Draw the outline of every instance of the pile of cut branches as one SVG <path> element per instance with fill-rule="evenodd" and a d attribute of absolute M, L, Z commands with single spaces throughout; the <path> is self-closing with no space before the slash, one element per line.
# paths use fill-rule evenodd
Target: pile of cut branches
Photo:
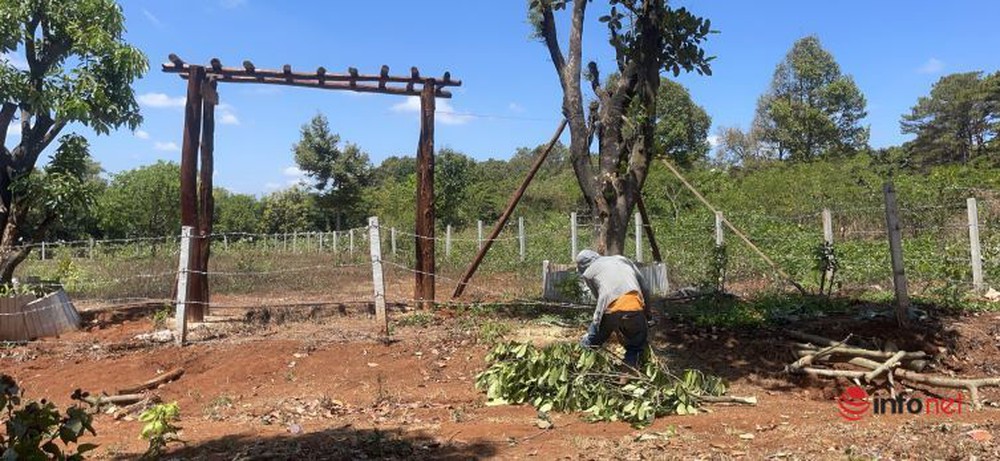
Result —
<path fill-rule="evenodd" d="M 819 336 L 791 330 L 786 330 L 785 335 L 800 342 L 793 343 L 795 354 L 800 358 L 786 367 L 786 371 L 792 374 L 831 378 L 847 378 L 859 385 L 884 378 L 888 381 L 890 391 L 895 392 L 895 379 L 907 383 L 941 388 L 966 390 L 975 409 L 979 409 L 983 406 L 979 396 L 979 388 L 992 386 L 1000 388 L 1000 378 L 957 378 L 931 375 L 922 372 L 933 357 L 922 351 L 913 352 L 900 350 L 882 351 L 849 345 L 850 336 L 841 342 Z M 831 367 L 835 363 L 850 365 L 856 369 L 840 369 Z"/>
<path fill-rule="evenodd" d="M 639 369 L 627 366 L 619 359 L 606 351 L 588 349 L 574 343 L 557 343 L 541 348 L 525 343 L 510 342 L 497 345 L 487 357 L 487 362 L 492 364 L 476 378 L 476 387 L 486 392 L 489 405 L 518 404 L 529 403 L 542 412 L 554 411 L 584 411 L 591 421 L 624 421 L 640 427 L 650 424 L 656 417 L 668 414 L 692 414 L 698 412 L 698 404 L 705 402 L 756 404 L 755 398 L 724 397 L 728 387 L 722 378 L 707 375 L 697 370 L 686 370 L 678 376 L 671 374 L 658 360 L 651 350 L 647 351 L 645 365 Z"/>

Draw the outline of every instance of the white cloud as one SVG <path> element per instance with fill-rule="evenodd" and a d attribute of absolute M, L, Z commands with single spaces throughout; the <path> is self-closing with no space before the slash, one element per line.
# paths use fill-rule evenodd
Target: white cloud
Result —
<path fill-rule="evenodd" d="M 28 65 L 27 61 L 23 58 L 15 54 L 11 53 L 2 53 L 0 56 L 0 60 L 1 60 L 20 70 L 28 70 Z"/>
<path fill-rule="evenodd" d="M 715 135 L 710 135 L 706 138 L 711 148 L 716 148 L 719 144 L 719 136 Z"/>
<path fill-rule="evenodd" d="M 265 190 L 270 191 L 275 191 L 279 189 L 281 189 L 282 185 L 278 183 L 270 182 L 269 182 L 264 185 Z"/>
<path fill-rule="evenodd" d="M 137 98 L 139 103 L 145 106 L 156 108 L 184 107 L 186 100 L 184 97 L 171 97 L 163 93 L 146 93 L 141 95 Z"/>
<path fill-rule="evenodd" d="M 917 73 L 928 74 L 935 74 L 941 72 L 944 68 L 944 62 L 932 57 L 917 69 Z"/>
<path fill-rule="evenodd" d="M 304 176 L 305 172 L 300 169 L 296 166 L 288 166 L 283 171 L 283 175 L 291 177 L 300 177 Z"/>
<path fill-rule="evenodd" d="M 154 149 L 161 151 L 178 152 L 180 151 L 180 147 L 176 143 L 172 142 L 154 142 Z"/>
<path fill-rule="evenodd" d="M 149 133 L 145 131 L 140 129 L 135 131 L 134 134 L 135 137 L 142 140 L 146 140 L 150 138 L 150 137 Z"/>
<path fill-rule="evenodd" d="M 455 111 L 448 100 L 439 98 L 436 102 L 436 111 L 435 116 L 437 120 L 444 124 L 453 125 L 459 125 L 467 123 L 476 117 L 472 115 Z M 409 96 L 405 101 L 392 106 L 391 110 L 396 112 L 409 113 L 419 113 L 421 108 L 420 98 L 415 96 Z"/>
<path fill-rule="evenodd" d="M 161 21 L 152 13 L 148 10 L 146 9 L 142 9 L 142 12 L 145 17 L 152 23 L 157 27 L 161 27 L 162 25 Z"/>
<path fill-rule="evenodd" d="M 518 113 L 522 113 L 525 111 L 524 107 L 519 104 L 515 102 L 511 102 L 510 104 L 509 102 L 508 108 L 511 112 Z"/>
<path fill-rule="evenodd" d="M 225 8 L 232 9 L 247 5 L 247 0 L 220 0 L 221 6 Z"/>
<path fill-rule="evenodd" d="M 218 106 L 221 113 L 220 123 L 224 125 L 240 125 L 240 121 L 236 115 L 233 107 L 227 104 L 221 104 Z"/>

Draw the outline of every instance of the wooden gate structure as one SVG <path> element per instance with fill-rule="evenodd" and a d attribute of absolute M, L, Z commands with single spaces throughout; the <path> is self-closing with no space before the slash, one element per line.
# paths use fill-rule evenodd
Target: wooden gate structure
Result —
<path fill-rule="evenodd" d="M 209 306 L 208 267 L 214 208 L 213 192 L 214 110 L 219 101 L 217 90 L 218 82 L 264 84 L 421 97 L 421 123 L 417 155 L 417 177 L 415 231 L 416 262 L 414 298 L 420 308 L 433 304 L 435 293 L 434 136 L 435 98 L 451 98 L 451 93 L 443 88 L 462 85 L 460 80 L 452 80 L 449 72 L 445 72 L 442 78 L 422 77 L 416 67 L 412 67 L 409 76 L 390 76 L 388 66 L 382 65 L 378 75 L 359 74 L 356 68 L 351 67 L 346 74 L 328 73 L 323 66 L 312 72 L 296 72 L 287 64 L 280 70 L 257 69 L 251 61 L 244 61 L 242 68 L 224 67 L 218 58 L 213 58 L 208 66 L 188 64 L 174 54 L 169 54 L 169 62 L 162 65 L 162 72 L 174 73 L 187 80 L 187 87 L 181 159 L 181 225 L 193 227 L 195 243 L 192 247 L 187 270 L 191 277 L 186 289 L 185 320 L 202 322 Z M 201 167 L 198 171 L 199 151 Z"/>

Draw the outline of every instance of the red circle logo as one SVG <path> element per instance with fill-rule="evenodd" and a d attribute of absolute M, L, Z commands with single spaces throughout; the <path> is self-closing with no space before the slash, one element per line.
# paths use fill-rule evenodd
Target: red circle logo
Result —
<path fill-rule="evenodd" d="M 868 400 L 869 395 L 864 389 L 858 386 L 850 386 L 838 398 L 838 406 L 840 414 L 845 420 L 852 421 L 860 420 L 869 409 L 872 403 Z"/>

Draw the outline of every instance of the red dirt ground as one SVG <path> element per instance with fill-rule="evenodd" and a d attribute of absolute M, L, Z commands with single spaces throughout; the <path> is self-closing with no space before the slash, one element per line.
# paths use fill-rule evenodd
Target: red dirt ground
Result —
<path fill-rule="evenodd" d="M 642 431 L 621 423 L 588 423 L 576 414 L 552 414 L 553 428 L 539 429 L 536 411 L 529 407 L 487 407 L 473 383 L 489 347 L 477 343 L 476 322 L 439 312 L 428 325 L 394 326 L 395 342 L 387 346 L 376 339 L 373 322 L 364 308 L 308 309 L 286 316 L 284 323 L 263 325 L 244 322 L 242 311 L 220 312 L 191 334 L 197 341 L 185 347 L 144 343 L 132 337 L 153 331 L 149 308 L 141 306 L 112 313 L 90 313 L 87 331 L 0 350 L 0 370 L 15 377 L 30 398 L 49 397 L 63 407 L 76 387 L 97 394 L 139 383 L 168 370 L 183 366 L 184 376 L 153 391 L 162 401 L 180 403 L 183 444 L 173 443 L 167 458 L 186 459 L 709 459 L 1000 459 L 1000 428 L 993 402 L 1000 402 L 1000 391 L 984 390 L 985 410 L 952 415 L 867 416 L 855 423 L 840 419 L 834 399 L 848 383 L 788 378 L 781 369 L 795 358 L 778 328 L 740 329 L 699 328 L 666 317 L 655 330 L 653 345 L 676 368 L 691 366 L 726 377 L 732 383 L 731 395 L 756 395 L 760 404 L 754 407 L 714 405 L 700 415 L 663 417 Z M 937 372 L 974 376 L 996 375 L 1000 367 L 1000 314 L 934 316 L 910 333 L 900 335 L 887 319 L 860 320 L 842 317 L 797 322 L 796 328 L 838 339 L 853 331 L 855 338 L 891 340 L 901 348 L 944 349 Z M 135 459 L 144 451 L 136 410 L 120 409 L 96 415 L 95 459 Z M 540 342 L 576 338 L 583 330 L 552 326 L 517 318 L 505 319 L 514 325 L 512 337 Z M 410 314 L 393 313 L 396 319 Z"/>

